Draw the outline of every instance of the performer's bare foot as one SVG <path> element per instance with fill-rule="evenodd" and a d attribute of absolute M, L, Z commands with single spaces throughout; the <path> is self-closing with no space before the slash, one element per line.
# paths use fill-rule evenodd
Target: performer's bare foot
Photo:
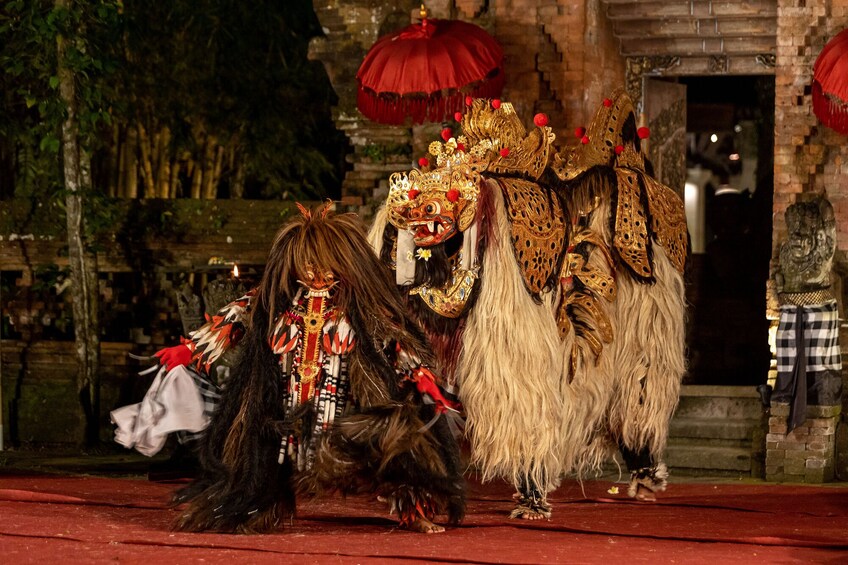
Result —
<path fill-rule="evenodd" d="M 651 490 L 643 485 L 637 485 L 637 490 L 635 498 L 636 500 L 644 502 L 656 502 L 657 499 L 655 493 Z"/>
<path fill-rule="evenodd" d="M 543 511 L 526 508 L 517 508 L 510 514 L 510 518 L 515 518 L 525 520 L 537 520 L 550 518 L 550 512 L 543 512 Z"/>
<path fill-rule="evenodd" d="M 544 500 L 532 499 L 524 497 L 521 493 L 517 493 L 512 497 L 517 503 L 516 507 L 511 513 L 509 517 L 513 519 L 531 520 L 550 519 L 551 515 L 551 506 Z"/>
<path fill-rule="evenodd" d="M 423 517 L 418 517 L 406 526 L 406 529 L 415 532 L 428 534 L 445 532 L 445 528 L 434 523 Z"/>

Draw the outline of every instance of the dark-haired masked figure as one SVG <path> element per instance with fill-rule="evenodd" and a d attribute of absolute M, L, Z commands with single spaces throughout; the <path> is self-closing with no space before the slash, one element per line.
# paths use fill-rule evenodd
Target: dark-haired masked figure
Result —
<path fill-rule="evenodd" d="M 449 426 L 454 410 L 441 394 L 431 371 L 432 354 L 423 335 L 409 317 L 391 278 L 366 242 L 363 227 L 353 214 L 329 214 L 329 204 L 313 212 L 304 210 L 276 234 L 260 287 L 221 310 L 183 346 L 191 352 L 191 362 L 203 369 L 239 341 L 243 349 L 202 440 L 200 477 L 177 494 L 177 501 L 189 503 L 177 522 L 177 529 L 194 531 L 263 532 L 279 528 L 294 515 L 296 493 L 315 494 L 328 491 L 375 494 L 387 501 L 405 528 L 428 533 L 444 530 L 432 522 L 437 514 L 446 513 L 451 523 L 459 522 L 464 512 L 464 488 L 456 443 Z"/>

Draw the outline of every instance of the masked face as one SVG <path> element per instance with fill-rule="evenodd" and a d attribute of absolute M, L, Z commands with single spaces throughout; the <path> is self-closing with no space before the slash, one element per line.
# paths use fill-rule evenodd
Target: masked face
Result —
<path fill-rule="evenodd" d="M 447 241 L 459 233 L 467 230 L 473 223 L 476 215 L 479 177 L 474 171 L 467 167 L 440 166 L 439 168 L 428 172 L 413 169 L 409 174 L 399 173 L 393 174 L 390 180 L 390 192 L 387 200 L 389 221 L 399 230 L 407 230 L 412 234 L 414 243 L 418 247 L 432 247 Z"/>
<path fill-rule="evenodd" d="M 305 267 L 302 280 L 298 281 L 311 293 L 323 293 L 328 292 L 331 288 L 337 284 L 335 274 L 330 270 L 308 263 Z"/>
<path fill-rule="evenodd" d="M 416 198 L 405 205 L 396 209 L 397 214 L 405 219 L 407 228 L 413 233 L 413 240 L 416 246 L 427 247 L 439 244 L 453 237 L 458 232 L 459 217 L 465 205 L 464 201 L 451 202 L 447 200 L 442 192 L 435 191 L 430 194 L 421 194 Z"/>

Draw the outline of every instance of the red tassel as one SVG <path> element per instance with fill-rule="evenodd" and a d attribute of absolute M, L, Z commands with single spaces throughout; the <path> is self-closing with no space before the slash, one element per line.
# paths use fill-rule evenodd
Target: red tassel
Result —
<path fill-rule="evenodd" d="M 848 104 L 840 103 L 838 99 L 827 95 L 823 92 L 820 83 L 814 80 L 812 93 L 813 111 L 823 125 L 843 135 L 848 135 Z"/>

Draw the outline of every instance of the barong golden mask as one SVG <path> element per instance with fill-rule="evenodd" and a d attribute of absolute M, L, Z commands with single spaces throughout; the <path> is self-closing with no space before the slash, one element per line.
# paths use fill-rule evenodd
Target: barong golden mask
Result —
<path fill-rule="evenodd" d="M 390 178 L 390 191 L 387 201 L 390 222 L 399 230 L 411 229 L 416 247 L 427 247 L 439 244 L 468 229 L 476 219 L 481 173 L 516 174 L 526 178 L 539 179 L 549 162 L 555 137 L 545 118 L 528 134 L 511 104 L 479 99 L 471 101 L 468 112 L 462 118 L 463 135 L 454 138 L 449 129 L 443 132 L 444 143 L 434 142 L 429 145 L 429 152 L 435 159 L 435 168 L 429 171 L 414 170 L 409 173 L 395 173 Z"/>
<path fill-rule="evenodd" d="M 394 173 L 390 179 L 391 189 L 388 201 L 390 222 L 399 229 L 407 229 L 412 231 L 415 245 L 421 247 L 430 247 L 448 240 L 457 233 L 467 230 L 475 219 L 477 198 L 479 193 L 477 175 L 461 168 L 455 168 L 424 173 L 414 169 L 408 175 L 401 173 Z"/>

